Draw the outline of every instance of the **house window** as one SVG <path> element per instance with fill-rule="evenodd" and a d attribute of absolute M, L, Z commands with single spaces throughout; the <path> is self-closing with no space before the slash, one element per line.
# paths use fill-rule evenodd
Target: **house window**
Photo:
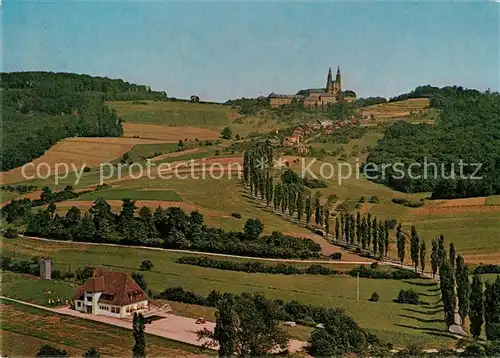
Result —
<path fill-rule="evenodd" d="M 118 307 L 111 307 L 111 313 L 115 313 L 119 314 L 120 312 L 120 308 Z"/>
<path fill-rule="evenodd" d="M 87 296 L 86 299 L 87 301 L 91 302 L 92 300 L 92 296 Z"/>
<path fill-rule="evenodd" d="M 81 307 L 81 302 L 77 301 L 76 304 L 77 307 Z"/>

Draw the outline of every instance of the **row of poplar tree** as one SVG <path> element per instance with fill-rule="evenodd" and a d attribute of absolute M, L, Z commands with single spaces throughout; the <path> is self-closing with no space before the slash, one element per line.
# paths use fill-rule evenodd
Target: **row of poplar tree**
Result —
<path fill-rule="evenodd" d="M 455 311 L 460 315 L 460 324 L 464 326 L 466 318 L 469 317 L 471 335 L 477 340 L 481 334 L 483 324 L 485 327 L 486 338 L 491 341 L 500 340 L 500 279 L 498 275 L 496 280 L 483 282 L 479 274 L 474 275 L 471 282 L 468 268 L 462 256 L 456 254 L 453 243 L 449 245 L 448 255 L 444 247 L 444 238 L 441 234 L 439 239 L 433 239 L 433 251 L 431 255 L 431 263 L 434 276 L 439 271 L 440 287 L 446 324 L 448 327 L 455 323 Z"/>
<path fill-rule="evenodd" d="M 469 316 L 471 334 L 476 340 L 480 335 L 484 324 L 487 340 L 500 340 L 500 276 L 493 282 L 488 281 L 484 283 L 479 274 L 474 275 L 471 282 L 468 268 L 462 256 L 457 254 L 453 243 L 449 243 L 449 252 L 446 251 L 444 235 L 432 240 L 432 249 L 430 257 L 431 267 L 433 277 L 439 276 L 440 286 L 445 322 L 448 328 L 455 323 L 455 313 L 458 312 L 460 319 L 460 323 L 463 327 Z M 426 258 L 426 248 L 424 240 L 420 243 L 419 235 L 413 225 L 410 234 L 410 257 L 416 271 L 419 265 L 423 273 L 425 268 Z M 403 263 L 405 256 L 405 250 L 406 234 L 401 231 L 400 224 L 397 229 L 397 244 L 399 261 Z"/>
<path fill-rule="evenodd" d="M 432 248 L 430 256 L 431 270 L 433 277 L 439 274 L 445 321 L 448 327 L 455 323 L 455 315 L 458 300 L 458 311 L 463 325 L 467 316 L 470 320 L 470 330 L 473 337 L 478 338 L 484 323 L 487 339 L 492 340 L 500 339 L 500 276 L 492 283 L 483 283 L 479 275 L 474 276 L 471 285 L 468 269 L 461 255 L 457 256 L 453 242 L 449 246 L 449 253 L 446 252 L 444 235 L 432 240 Z M 268 142 L 256 144 L 244 154 L 244 182 L 253 197 L 265 201 L 267 206 L 272 205 L 275 210 L 296 218 L 298 222 L 310 225 L 314 210 L 314 223 L 325 230 L 326 237 L 330 235 L 330 216 L 329 206 L 320 204 L 320 197 L 305 196 L 305 191 L 298 176 L 289 169 L 281 177 L 281 181 L 275 185 L 267 167 L 273 160 L 273 151 Z M 392 223 L 388 221 L 378 221 L 369 214 L 363 218 L 359 212 L 355 216 L 349 213 L 342 212 L 335 217 L 334 237 L 336 242 L 356 246 L 380 256 L 387 255 L 389 243 L 389 233 Z M 403 264 L 406 253 L 406 242 L 409 241 L 409 249 L 411 262 L 416 271 L 420 268 L 423 274 L 426 267 L 427 250 L 425 241 L 420 239 L 416 229 L 413 225 L 409 234 L 403 232 L 399 223 L 396 234 L 398 259 Z"/>
<path fill-rule="evenodd" d="M 258 143 L 244 153 L 243 174 L 243 179 L 252 196 L 265 202 L 268 207 L 272 205 L 275 211 L 285 214 L 303 224 L 310 225 L 314 215 L 314 223 L 323 230 L 326 237 L 333 236 L 336 242 L 372 251 L 375 256 L 387 256 L 389 244 L 389 233 L 394 227 L 391 221 L 378 220 L 370 214 L 362 217 L 359 212 L 355 215 L 348 213 L 341 212 L 340 215 L 335 215 L 335 224 L 333 233 L 330 221 L 332 217 L 328 204 L 322 205 L 318 194 L 314 197 L 307 195 L 298 175 L 288 168 L 281 177 L 281 181 L 275 184 L 266 164 L 273 161 L 273 151 L 268 142 Z"/>

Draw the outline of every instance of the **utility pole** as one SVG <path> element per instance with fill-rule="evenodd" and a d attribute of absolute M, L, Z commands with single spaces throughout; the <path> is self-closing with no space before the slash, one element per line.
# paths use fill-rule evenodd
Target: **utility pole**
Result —
<path fill-rule="evenodd" d="M 359 273 L 358 271 L 357 278 L 357 301 L 359 301 L 360 288 L 359 283 L 360 282 L 359 279 Z"/>

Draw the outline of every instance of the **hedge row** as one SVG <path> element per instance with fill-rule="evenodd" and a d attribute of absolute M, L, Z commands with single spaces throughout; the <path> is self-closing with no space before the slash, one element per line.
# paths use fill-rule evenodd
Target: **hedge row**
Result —
<path fill-rule="evenodd" d="M 294 266 L 284 264 L 272 265 L 267 265 L 263 263 L 254 261 L 240 262 L 221 260 L 217 260 L 206 257 L 184 256 L 176 260 L 177 263 L 219 269 L 221 270 L 236 271 L 251 273 L 264 273 L 290 275 L 300 275 L 304 274 L 315 275 L 337 275 L 342 273 L 338 270 L 334 270 L 320 265 L 314 264 L 306 268 L 298 268 Z"/>
<path fill-rule="evenodd" d="M 176 260 L 177 263 L 217 269 L 221 270 L 245 272 L 250 273 L 264 273 L 290 275 L 340 275 L 344 272 L 316 264 L 313 264 L 306 268 L 298 268 L 294 266 L 285 264 L 269 265 L 259 262 L 254 261 L 238 262 L 226 260 L 218 260 L 207 257 L 191 256 L 183 256 Z M 409 270 L 396 268 L 387 271 L 379 270 L 376 264 L 374 267 L 360 266 L 347 272 L 350 276 L 359 276 L 364 278 L 381 279 L 414 279 L 420 277 L 418 273 Z"/>
<path fill-rule="evenodd" d="M 381 279 L 393 279 L 397 280 L 408 279 L 416 279 L 421 277 L 417 272 L 405 269 L 395 268 L 385 271 L 370 267 L 364 266 L 360 266 L 357 268 L 355 268 L 349 271 L 350 276 L 357 276 L 359 273 L 359 276 L 364 278 Z"/>
<path fill-rule="evenodd" d="M 500 274 L 500 265 L 490 264 L 482 264 L 475 267 L 475 268 L 472 273 L 475 274 Z"/>

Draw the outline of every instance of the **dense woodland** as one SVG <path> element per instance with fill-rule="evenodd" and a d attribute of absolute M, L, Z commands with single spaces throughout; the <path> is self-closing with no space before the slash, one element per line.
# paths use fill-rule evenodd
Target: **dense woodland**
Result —
<path fill-rule="evenodd" d="M 117 137 L 123 134 L 121 121 L 116 112 L 105 105 L 103 100 L 150 99 L 166 99 L 165 92 L 153 92 L 148 87 L 113 79 L 65 73 L 36 72 L 1 73 L 2 116 L 2 136 L 3 142 L 0 154 L 0 171 L 6 171 L 27 163 L 40 156 L 58 141 L 68 137 Z"/>
<path fill-rule="evenodd" d="M 367 158 L 367 163 L 379 164 L 379 171 L 369 173 L 380 177 L 373 180 L 385 184 L 404 192 L 432 192 L 432 198 L 457 198 L 500 194 L 500 96 L 496 93 L 483 93 L 473 90 L 454 89 L 441 90 L 431 97 L 431 105 L 441 109 L 436 125 L 422 124 L 411 124 L 401 121 L 394 124 L 386 130 L 385 134 Z M 411 163 L 421 163 L 421 167 L 412 169 L 413 175 L 423 177 L 415 180 L 406 175 L 402 176 L 391 168 L 387 169 L 385 178 L 382 178 L 380 166 L 385 163 L 391 164 L 402 163 L 406 170 Z M 460 170 L 460 160 L 467 164 L 482 163 L 482 168 L 474 175 L 483 179 L 476 180 L 459 178 Z M 476 166 L 470 165 L 463 168 L 463 174 L 468 177 L 476 171 Z M 432 165 L 427 167 L 427 178 L 424 178 L 424 157 L 428 163 L 437 163 L 437 172 Z"/>
<path fill-rule="evenodd" d="M 441 88 L 429 85 L 417 86 L 413 91 L 396 96 L 389 99 L 389 102 L 394 102 L 417 98 L 429 98 L 431 108 L 441 108 L 448 104 L 450 100 L 456 97 L 462 97 L 477 96 L 481 94 L 479 90 L 463 88 L 462 86 L 451 86 L 441 87 Z"/>
<path fill-rule="evenodd" d="M 105 100 L 167 100 L 167 94 L 162 91 L 152 91 L 149 86 L 136 84 L 127 82 L 120 79 L 112 79 L 105 77 L 96 77 L 83 74 L 46 72 L 38 71 L 30 72 L 19 72 L 1 73 L 2 89 L 30 90 L 48 95 L 48 97 L 56 97 L 51 94 L 86 93 L 101 97 Z"/>

